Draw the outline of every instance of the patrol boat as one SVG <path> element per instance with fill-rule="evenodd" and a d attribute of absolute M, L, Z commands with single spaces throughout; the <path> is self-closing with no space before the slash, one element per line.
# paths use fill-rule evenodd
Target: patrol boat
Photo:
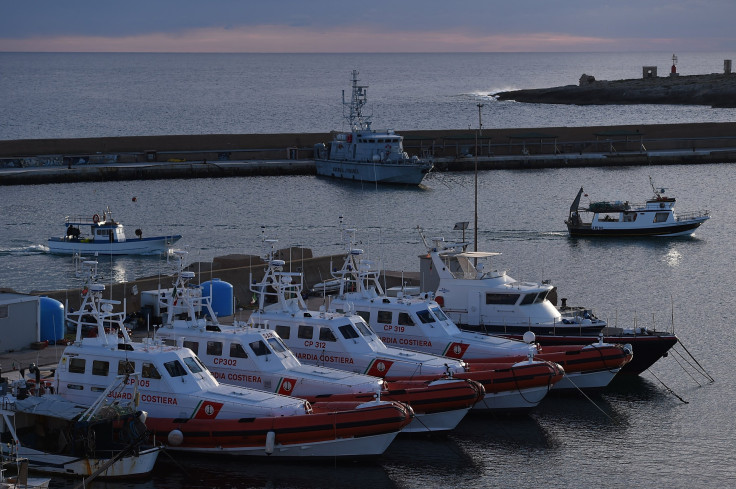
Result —
<path fill-rule="evenodd" d="M 403 150 L 403 137 L 398 135 L 392 130 L 372 130 L 370 116 L 364 114 L 363 109 L 367 101 L 366 91 L 367 86 L 358 84 L 358 70 L 352 70 L 352 95 L 350 101 L 346 103 L 344 90 L 343 97 L 344 116 L 349 125 L 351 132 L 337 134 L 328 146 L 321 142 L 314 146 L 314 158 L 316 169 L 318 175 L 370 183 L 419 185 L 433 167 L 432 162 L 420 159 L 416 155 L 411 157 Z"/>
<path fill-rule="evenodd" d="M 401 429 L 412 421 L 412 408 L 400 403 L 376 400 L 365 402 L 344 403 L 339 406 L 314 406 L 306 400 L 237 386 L 220 384 L 191 350 L 182 346 L 183 340 L 176 346 L 168 346 L 155 339 L 145 339 L 140 343 L 132 341 L 123 324 L 125 311 L 114 313 L 111 309 L 120 302 L 103 298 L 104 285 L 96 283 L 96 261 L 85 261 L 89 279 L 78 312 L 68 314 L 67 319 L 77 326 L 76 340 L 65 349 L 56 370 L 55 389 L 63 397 L 81 404 L 91 404 L 114 376 L 140 373 L 140 380 L 126 379 L 121 389 L 110 393 L 111 397 L 123 400 L 132 399 L 134 382 L 140 392 L 140 408 L 148 412 L 147 427 L 153 434 L 151 441 L 166 443 L 169 450 L 199 453 L 302 458 L 313 457 L 351 457 L 376 456 L 382 454 Z M 83 326 L 91 322 L 96 327 L 97 337 L 82 338 Z"/>
<path fill-rule="evenodd" d="M 191 283 L 195 273 L 184 269 L 183 260 L 186 252 L 175 251 L 175 255 L 180 257 L 179 271 L 171 289 L 159 290 L 159 309 L 164 314 L 163 325 L 155 333 L 166 344 L 174 344 L 182 337 L 184 346 L 194 351 L 217 379 L 224 383 L 254 388 L 307 399 L 316 407 L 326 403 L 369 401 L 375 398 L 404 402 L 414 408 L 415 417 L 411 424 L 403 428 L 402 432 L 434 432 L 452 430 L 476 402 L 483 397 L 483 386 L 471 380 L 449 379 L 404 382 L 396 381 L 388 382 L 378 377 L 320 366 L 303 365 L 285 345 L 274 331 L 248 327 L 243 324 L 232 326 L 220 324 L 209 296 L 203 296 L 200 287 Z"/>
<path fill-rule="evenodd" d="M 388 346 L 372 331 L 361 317 L 349 311 L 326 311 L 324 307 L 317 311 L 309 310 L 301 295 L 300 274 L 283 272 L 284 261 L 272 259 L 262 281 L 251 286 L 251 290 L 259 295 L 258 310 L 251 315 L 248 321 L 251 326 L 274 330 L 302 362 L 312 365 L 322 365 L 378 376 L 390 381 L 407 381 L 432 380 L 444 377 L 473 380 L 482 384 L 486 392 L 485 396 L 473 406 L 473 410 L 513 410 L 531 407 L 529 402 L 523 396 L 532 372 L 531 361 L 527 359 L 468 368 L 463 360 L 407 349 Z M 547 363 L 533 373 L 543 376 L 545 386 L 559 382 L 564 372 L 559 365 Z M 541 398 L 531 401 L 535 406 Z M 539 363 L 534 363 L 533 369 L 539 368 Z M 267 298 L 274 303 L 267 306 Z"/>
<path fill-rule="evenodd" d="M 620 368 L 632 359 L 631 347 L 604 343 L 600 341 L 583 346 L 565 346 L 541 348 L 536 344 L 534 333 L 528 332 L 525 342 L 472 332 L 463 332 L 442 310 L 431 294 L 410 295 L 399 289 L 391 296 L 385 295 L 379 279 L 380 272 L 373 262 L 362 258 L 363 250 L 355 248 L 353 236 L 343 267 L 333 275 L 343 279 L 343 288 L 330 304 L 333 309 L 349 308 L 361 316 L 387 345 L 407 346 L 425 352 L 462 359 L 472 367 L 481 368 L 488 364 L 519 361 L 529 356 L 531 360 L 525 364 L 527 372 L 519 375 L 533 375 L 533 364 L 539 376 L 537 384 L 528 387 L 542 397 L 551 386 L 546 382 L 544 371 L 548 361 L 562 366 L 565 371 L 565 379 L 553 385 L 556 390 L 585 388 L 594 389 L 604 387 L 611 381 Z M 355 230 L 348 230 L 354 237 Z"/>

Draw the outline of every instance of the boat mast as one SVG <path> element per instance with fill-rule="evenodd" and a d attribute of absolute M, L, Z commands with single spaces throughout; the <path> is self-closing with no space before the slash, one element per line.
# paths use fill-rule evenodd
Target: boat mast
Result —
<path fill-rule="evenodd" d="M 366 90 L 368 86 L 358 85 L 358 70 L 352 70 L 352 93 L 350 102 L 345 102 L 345 94 L 343 89 L 343 114 L 351 128 L 351 131 L 370 130 L 371 121 L 369 116 L 364 116 L 362 110 L 367 102 L 367 94 Z M 344 113 L 347 107 L 347 115 Z"/>

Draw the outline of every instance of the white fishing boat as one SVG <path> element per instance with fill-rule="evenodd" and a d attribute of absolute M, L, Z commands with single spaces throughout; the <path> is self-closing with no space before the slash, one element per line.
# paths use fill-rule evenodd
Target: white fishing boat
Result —
<path fill-rule="evenodd" d="M 141 447 L 147 436 L 145 421 L 146 413 L 137 409 L 132 400 L 125 402 L 108 398 L 107 394 L 114 388 L 114 384 L 102 391 L 92 406 L 76 404 L 51 393 L 50 381 L 40 382 L 38 367 L 32 366 L 36 373 L 36 380 L 27 382 L 23 377 L 7 386 L 0 410 L 0 436 L 3 442 L 0 448 L 3 457 L 18 457 L 26 460 L 28 471 L 75 477 L 113 479 L 143 477 L 152 471 L 161 447 Z M 123 380 L 122 376 L 114 380 L 119 383 Z"/>
<path fill-rule="evenodd" d="M 618 201 L 610 201 L 590 202 L 587 207 L 580 207 L 581 196 L 587 196 L 581 187 L 570 208 L 568 218 L 565 222 L 571 237 L 641 237 L 650 236 L 669 237 L 690 235 L 703 223 L 710 218 L 709 210 L 704 210 L 685 213 L 674 213 L 676 199 L 665 195 L 665 189 L 655 187 L 650 176 L 650 184 L 654 193 L 654 197 L 641 204 Z M 585 220 L 584 215 L 591 216 Z"/>
<path fill-rule="evenodd" d="M 631 358 L 631 348 L 591 340 L 589 345 L 539 348 L 532 333 L 527 333 L 526 342 L 479 333 L 463 331 L 446 315 L 430 293 L 409 295 L 406 289 L 385 295 L 380 282 L 380 271 L 374 262 L 361 258 L 364 251 L 354 247 L 355 240 L 353 236 L 343 267 L 333 275 L 344 279 L 344 287 L 331 303 L 331 309 L 349 308 L 364 318 L 385 343 L 399 346 L 406 345 L 420 351 L 462 359 L 472 367 L 481 368 L 487 365 L 506 362 L 519 364 L 509 367 L 511 378 L 525 378 L 524 390 L 517 385 L 515 391 L 502 390 L 496 393 L 499 406 L 532 407 L 542 399 L 550 388 L 560 389 L 595 388 L 605 387 Z M 555 366 L 564 367 L 566 377 L 550 382 Z M 486 394 L 489 404 L 493 399 L 492 394 Z M 494 386 L 486 386 L 488 392 Z M 355 230 L 348 230 L 354 236 Z M 574 356 L 575 362 L 569 361 Z"/>
<path fill-rule="evenodd" d="M 111 311 L 120 302 L 103 298 L 104 286 L 95 282 L 96 262 L 87 261 L 89 280 L 78 312 L 68 314 L 68 320 L 77 326 L 76 340 L 64 350 L 56 371 L 54 387 L 62 397 L 84 405 L 93 402 L 112 376 L 140 373 L 140 380 L 124 382 L 123 387 L 108 394 L 113 399 L 131 399 L 135 385 L 140 392 L 140 408 L 149 413 L 146 423 L 154 441 L 166 443 L 169 450 L 197 453 L 304 458 L 376 456 L 382 454 L 401 429 L 412 421 L 412 408 L 400 403 L 374 400 L 341 405 L 337 408 L 313 406 L 306 400 L 232 385 L 221 385 L 192 351 L 180 345 L 170 346 L 157 339 L 146 339 L 140 343 L 132 341 L 122 321 L 127 313 Z M 82 338 L 82 329 L 90 317 L 97 330 L 97 336 Z"/>
<path fill-rule="evenodd" d="M 410 157 L 403 149 L 403 137 L 390 130 L 372 130 L 370 117 L 362 112 L 367 101 L 366 94 L 367 86 L 358 84 L 358 70 L 352 70 L 352 95 L 349 102 L 345 102 L 345 95 L 343 90 L 343 106 L 347 112 L 344 116 L 350 127 L 350 133 L 338 133 L 327 147 L 323 142 L 314 146 L 314 157 L 317 175 L 371 183 L 419 185 L 428 172 L 432 170 L 433 164 L 416 156 Z"/>
<path fill-rule="evenodd" d="M 176 235 L 144 237 L 141 229 L 135 229 L 136 238 L 126 238 L 123 224 L 114 219 L 109 207 L 101 214 L 94 214 L 90 216 L 66 216 L 64 224 L 66 230 L 64 236 L 49 238 L 47 244 L 49 252 L 61 254 L 88 254 L 109 255 L 155 254 L 165 252 L 183 236 Z M 89 234 L 84 233 L 82 229 L 89 229 Z"/>

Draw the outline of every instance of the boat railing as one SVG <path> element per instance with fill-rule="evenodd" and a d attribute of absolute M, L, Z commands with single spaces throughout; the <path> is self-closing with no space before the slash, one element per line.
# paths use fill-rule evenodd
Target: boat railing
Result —
<path fill-rule="evenodd" d="M 676 213 L 676 221 L 683 221 L 701 218 L 710 216 L 709 210 L 698 210 L 700 211 L 695 211 L 683 213 Z"/>
<path fill-rule="evenodd" d="M 97 214 L 90 216 L 65 216 L 65 225 L 75 224 L 76 225 L 93 225 L 101 221 L 101 217 Z M 97 220 L 95 220 L 95 216 L 97 216 Z"/>

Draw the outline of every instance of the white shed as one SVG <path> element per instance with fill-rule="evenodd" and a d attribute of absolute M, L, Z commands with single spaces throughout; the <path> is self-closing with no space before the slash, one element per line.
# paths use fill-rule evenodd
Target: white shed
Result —
<path fill-rule="evenodd" d="M 30 348 L 32 343 L 40 341 L 40 297 L 15 293 L 0 293 L 0 353 Z"/>

